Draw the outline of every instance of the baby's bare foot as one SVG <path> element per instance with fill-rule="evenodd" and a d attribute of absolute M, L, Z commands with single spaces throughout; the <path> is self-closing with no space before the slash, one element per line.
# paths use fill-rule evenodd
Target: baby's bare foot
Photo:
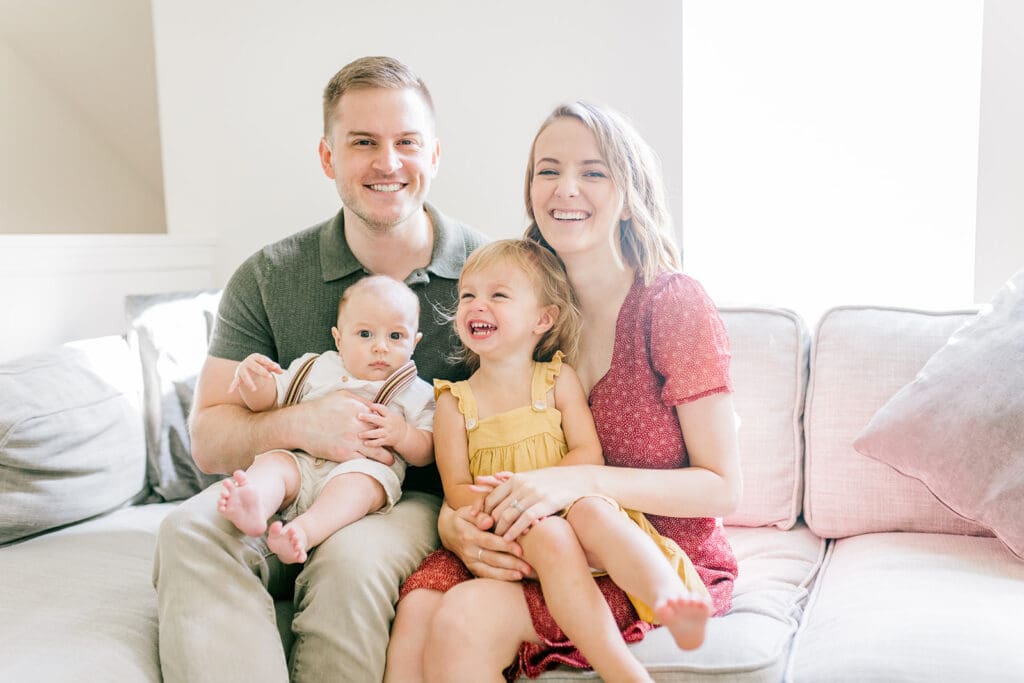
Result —
<path fill-rule="evenodd" d="M 684 650 L 690 650 L 698 648 L 704 641 L 706 624 L 711 612 L 711 605 L 705 598 L 692 594 L 667 599 L 654 606 L 654 613 L 660 623 L 669 629 L 678 647 Z"/>
<path fill-rule="evenodd" d="M 307 537 L 301 527 L 295 524 L 282 525 L 281 521 L 275 521 L 270 526 L 267 539 L 267 545 L 279 558 L 284 564 L 303 563 L 307 558 Z"/>
<path fill-rule="evenodd" d="M 250 536 L 261 536 L 266 530 L 266 521 L 267 517 L 263 515 L 260 499 L 260 492 L 257 488 L 248 485 L 247 474 L 241 470 L 236 470 L 232 476 L 223 480 L 222 489 L 218 503 L 218 511 L 234 524 L 240 531 Z"/>

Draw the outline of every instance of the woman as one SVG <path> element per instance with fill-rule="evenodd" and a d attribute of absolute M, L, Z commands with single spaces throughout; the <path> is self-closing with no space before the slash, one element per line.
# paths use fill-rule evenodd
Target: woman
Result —
<path fill-rule="evenodd" d="M 628 122 L 607 109 L 579 102 L 557 108 L 541 127 L 531 149 L 526 178 L 526 206 L 532 222 L 526 235 L 553 250 L 565 265 L 582 311 L 583 331 L 575 366 L 591 405 L 607 464 L 547 468 L 483 482 L 493 487 L 479 516 L 469 509 L 443 511 L 439 525 L 442 540 L 479 579 L 459 583 L 441 597 L 440 609 L 425 634 L 425 680 L 482 681 L 522 675 L 534 676 L 561 663 L 586 668 L 586 662 L 550 616 L 536 581 L 514 582 L 531 573 L 513 539 L 536 522 L 589 495 L 601 495 L 646 514 L 659 533 L 676 541 L 693 561 L 712 598 L 715 616 L 729 611 L 737 563 L 716 519 L 735 510 L 742 490 L 729 376 L 729 341 L 715 307 L 698 283 L 679 272 L 679 257 L 668 233 L 669 219 L 655 155 Z M 626 594 L 606 577 L 598 580 L 626 641 L 636 642 L 654 626 L 639 619 Z M 494 519 L 493 532 L 479 531 Z"/>

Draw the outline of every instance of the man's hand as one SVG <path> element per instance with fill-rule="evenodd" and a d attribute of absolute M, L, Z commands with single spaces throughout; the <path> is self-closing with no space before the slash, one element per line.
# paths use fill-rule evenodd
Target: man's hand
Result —
<path fill-rule="evenodd" d="M 336 391 L 322 397 L 301 403 L 288 409 L 294 416 L 293 432 L 301 449 L 315 457 L 340 462 L 360 457 L 368 457 L 389 464 L 393 461 L 393 456 L 384 449 L 369 447 L 358 436 L 365 426 L 358 416 L 366 412 L 371 403 L 345 391 Z"/>

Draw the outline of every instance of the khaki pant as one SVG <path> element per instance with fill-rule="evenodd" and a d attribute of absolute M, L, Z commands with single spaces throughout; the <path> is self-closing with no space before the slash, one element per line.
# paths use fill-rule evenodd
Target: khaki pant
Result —
<path fill-rule="evenodd" d="M 370 515 L 344 528 L 313 550 L 305 565 L 283 565 L 267 548 L 264 539 L 245 536 L 215 510 L 221 487 L 219 482 L 178 506 L 161 524 L 154 566 L 159 618 L 159 654 L 165 683 L 282 681 L 291 681 L 374 682 L 382 680 L 388 636 L 401 583 L 438 544 L 436 523 L 440 500 L 428 494 L 409 491 L 387 515 Z M 291 626 L 295 642 L 289 657 L 285 652 L 275 619 L 274 598 L 293 598 L 295 613 Z"/>

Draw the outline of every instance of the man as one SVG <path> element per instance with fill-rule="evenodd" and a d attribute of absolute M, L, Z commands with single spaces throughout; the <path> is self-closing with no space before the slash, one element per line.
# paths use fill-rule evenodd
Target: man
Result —
<path fill-rule="evenodd" d="M 250 465 L 255 455 L 277 448 L 298 449 L 335 462 L 358 456 L 349 448 L 354 416 L 363 406 L 343 392 L 266 413 L 248 412 L 238 394 L 226 391 L 240 361 L 253 352 L 263 353 L 285 366 L 305 352 L 333 349 L 330 331 L 343 290 L 368 274 L 383 274 L 405 281 L 420 297 L 422 338 L 414 357 L 424 379 L 466 377 L 445 362 L 455 338 L 449 326 L 438 326 L 433 312 L 455 302 L 457 278 L 465 257 L 485 239 L 424 203 L 440 157 L 432 101 L 424 84 L 404 64 L 384 56 L 356 59 L 336 74 L 324 90 L 324 134 L 318 152 L 324 173 L 335 182 L 344 207 L 334 218 L 259 250 L 239 267 L 225 288 L 207 358 L 199 378 L 191 427 L 193 456 L 203 471 L 227 474 Z M 424 478 L 410 471 L 402 500 L 387 515 L 370 515 L 333 535 L 315 550 L 304 565 L 282 565 L 266 547 L 265 538 L 247 538 L 215 509 L 220 485 L 207 489 L 172 512 L 161 526 L 154 570 L 158 598 L 160 655 L 164 681 L 233 680 L 286 681 L 290 676 L 297 681 L 378 681 L 382 678 L 389 628 L 400 583 L 437 544 L 436 522 L 439 501 Z M 288 663 L 275 620 L 274 598 L 293 595 L 296 614 L 291 625 L 295 638 Z"/>

